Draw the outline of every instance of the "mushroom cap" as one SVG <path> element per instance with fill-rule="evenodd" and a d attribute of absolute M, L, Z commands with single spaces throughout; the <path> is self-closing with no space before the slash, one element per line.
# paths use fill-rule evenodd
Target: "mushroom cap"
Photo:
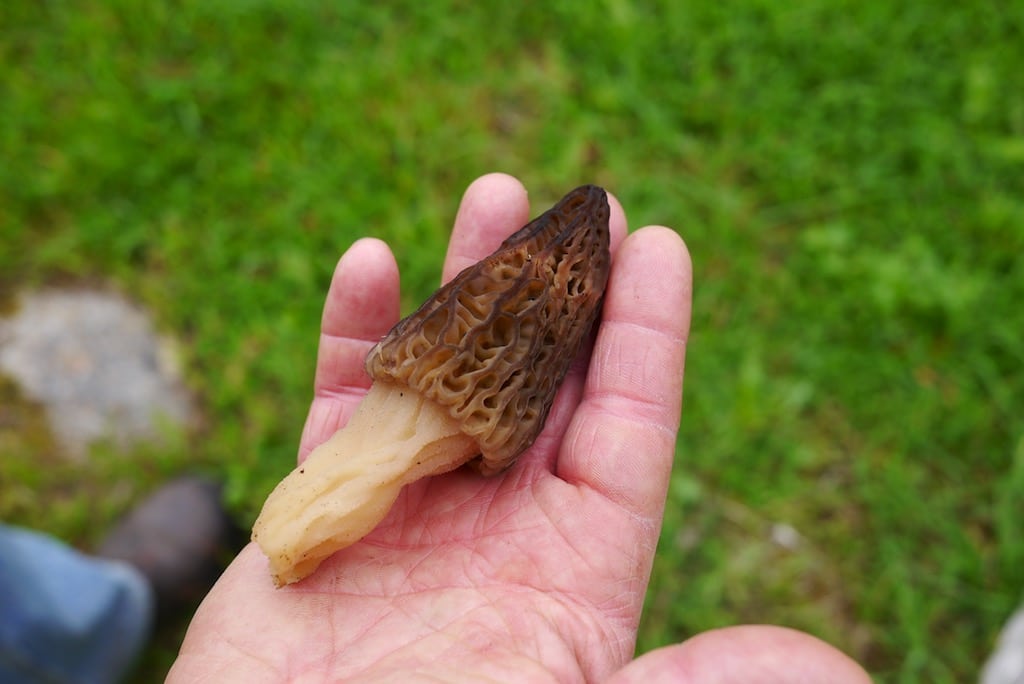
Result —
<path fill-rule="evenodd" d="M 571 191 L 550 209 L 507 238 L 493 254 L 467 268 L 434 293 L 419 309 L 398 323 L 369 353 L 365 367 L 374 380 L 404 384 L 444 407 L 460 424 L 462 431 L 477 441 L 481 454 L 470 463 L 483 474 L 494 474 L 508 467 L 538 437 L 558 388 L 599 312 L 610 266 L 609 239 L 609 207 L 604 189 L 588 184 Z"/>

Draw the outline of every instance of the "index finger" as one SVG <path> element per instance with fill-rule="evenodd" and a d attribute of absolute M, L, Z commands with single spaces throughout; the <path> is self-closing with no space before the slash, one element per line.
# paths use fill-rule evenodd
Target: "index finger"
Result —
<path fill-rule="evenodd" d="M 680 417 L 686 342 L 690 326 L 692 269 L 689 254 L 680 236 L 664 227 L 646 227 L 627 237 L 614 258 L 602 316 L 579 409 L 570 425 L 559 456 L 556 473 L 565 481 L 590 487 L 636 514 L 652 518 L 660 516 L 671 470 Z"/>

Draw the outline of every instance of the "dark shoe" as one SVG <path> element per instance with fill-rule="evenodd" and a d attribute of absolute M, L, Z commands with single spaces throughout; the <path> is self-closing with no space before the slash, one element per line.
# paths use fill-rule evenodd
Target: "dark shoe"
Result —
<path fill-rule="evenodd" d="M 238 530 L 221 506 L 221 485 L 199 477 L 185 476 L 174 480 L 163 486 L 143 501 L 113 528 L 97 550 L 99 556 L 126 561 L 138 569 L 151 582 L 160 608 L 197 600 L 206 593 L 216 580 L 237 543 Z"/>

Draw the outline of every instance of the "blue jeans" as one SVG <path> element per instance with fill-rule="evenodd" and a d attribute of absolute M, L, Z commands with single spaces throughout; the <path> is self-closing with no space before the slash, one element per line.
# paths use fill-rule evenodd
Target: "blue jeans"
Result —
<path fill-rule="evenodd" d="M 122 678 L 147 641 L 153 619 L 154 599 L 151 587 L 139 572 L 127 564 L 87 556 L 43 534 L 0 524 L 0 682 L 109 684 Z"/>

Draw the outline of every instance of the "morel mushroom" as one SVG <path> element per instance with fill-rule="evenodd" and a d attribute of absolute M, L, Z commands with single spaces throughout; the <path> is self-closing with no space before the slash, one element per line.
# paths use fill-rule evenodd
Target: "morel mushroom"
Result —
<path fill-rule="evenodd" d="M 509 237 L 493 254 L 466 269 L 432 295 L 418 310 L 398 323 L 368 354 L 365 367 L 374 382 L 347 425 L 322 444 L 269 495 L 251 535 L 268 557 L 273 582 L 279 587 L 307 577 L 326 557 L 364 537 L 382 520 L 405 484 L 467 464 L 486 476 L 508 468 L 540 433 L 557 389 L 598 314 L 609 271 L 609 209 L 604 189 L 585 185 L 570 192 L 552 208 Z"/>

